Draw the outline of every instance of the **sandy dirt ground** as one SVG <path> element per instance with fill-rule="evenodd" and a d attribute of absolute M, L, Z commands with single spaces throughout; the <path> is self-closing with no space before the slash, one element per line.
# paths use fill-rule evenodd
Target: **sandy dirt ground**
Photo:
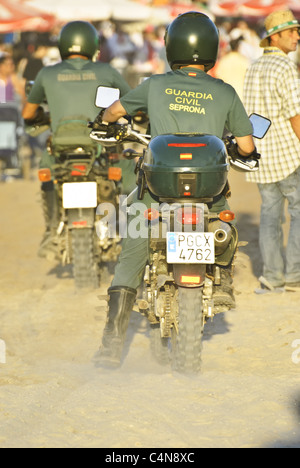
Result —
<path fill-rule="evenodd" d="M 233 197 L 230 205 L 236 211 L 241 240 L 250 242 L 240 250 L 236 262 L 235 281 L 237 309 L 217 316 L 205 328 L 202 373 L 194 378 L 172 373 L 169 368 L 160 367 L 150 355 L 148 323 L 137 313 L 132 313 L 122 367 L 116 371 L 96 369 L 91 360 L 99 346 L 106 315 L 106 304 L 98 299 L 98 294 L 105 294 L 111 278 L 104 275 L 100 290 L 76 292 L 70 270 L 37 258 L 37 250 L 43 231 L 38 182 L 21 180 L 0 184 L 0 338 L 6 345 L 6 363 L 0 364 L 0 448 L 112 448 L 116 449 L 127 448 L 267 448 L 300 447 L 300 293 L 258 295 L 254 293 L 262 269 L 258 247 L 258 231 L 260 199 L 255 185 L 246 184 L 242 174 L 232 173 L 231 178 Z"/>

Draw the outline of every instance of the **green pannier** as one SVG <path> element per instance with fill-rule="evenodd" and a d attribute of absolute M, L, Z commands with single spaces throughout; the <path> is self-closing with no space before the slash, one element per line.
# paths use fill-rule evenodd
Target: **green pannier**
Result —
<path fill-rule="evenodd" d="M 79 115 L 72 115 L 64 118 L 60 120 L 57 128 L 52 137 L 52 146 L 54 154 L 60 153 L 67 150 L 73 150 L 79 147 L 83 148 L 89 151 L 99 151 L 99 145 L 89 137 L 91 129 L 87 126 L 89 120 L 85 116 Z"/>

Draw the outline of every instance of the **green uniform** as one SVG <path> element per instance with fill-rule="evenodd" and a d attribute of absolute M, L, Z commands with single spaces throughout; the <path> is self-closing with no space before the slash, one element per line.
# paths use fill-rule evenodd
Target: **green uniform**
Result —
<path fill-rule="evenodd" d="M 55 132 L 59 121 L 67 116 L 82 114 L 86 116 L 88 120 L 94 120 L 100 110 L 95 105 L 96 90 L 99 85 L 119 88 L 122 96 L 131 89 L 119 73 L 109 65 L 98 62 L 94 62 L 78 58 L 65 60 L 53 66 L 46 67 L 41 70 L 37 76 L 35 83 L 28 97 L 28 102 L 36 104 L 40 104 L 46 99 L 48 104 L 51 117 L 51 123 L 52 131 Z"/>
<path fill-rule="evenodd" d="M 64 60 L 53 66 L 46 67 L 41 70 L 37 76 L 33 87 L 28 97 L 28 102 L 35 104 L 39 104 L 46 100 L 48 104 L 51 117 L 51 129 L 54 134 L 60 121 L 67 117 L 80 115 L 85 116 L 87 121 L 93 121 L 99 112 L 99 109 L 95 105 L 96 90 L 99 85 L 118 88 L 122 97 L 131 89 L 120 73 L 108 64 L 86 60 L 78 58 Z M 122 161 L 118 164 L 122 167 L 124 182 L 126 178 L 125 187 L 135 188 L 135 176 L 133 172 L 134 166 L 132 162 Z M 51 168 L 56 159 L 45 150 L 40 165 L 44 168 Z M 126 188 L 125 193 L 130 192 Z"/>
<path fill-rule="evenodd" d="M 203 133 L 212 134 L 222 138 L 225 128 L 235 136 L 240 137 L 252 134 L 253 129 L 243 105 L 234 88 L 220 80 L 212 77 L 197 68 L 186 67 L 179 70 L 170 72 L 163 75 L 155 75 L 146 80 L 138 87 L 121 98 L 121 102 L 127 113 L 133 115 L 139 110 L 146 112 L 149 116 L 152 137 L 162 134 L 183 133 Z M 143 238 L 133 239 L 129 237 L 124 240 L 123 247 L 115 273 L 112 286 L 122 286 L 137 289 L 142 281 L 144 271 L 148 258 L 148 240 Z M 218 197 L 210 208 L 215 213 L 229 208 L 225 197 Z M 148 193 L 144 200 L 145 205 L 149 206 L 153 200 Z M 142 223 L 143 214 L 139 216 Z M 133 220 L 129 217 L 129 223 Z"/>
<path fill-rule="evenodd" d="M 129 115 L 135 114 L 138 109 L 148 113 L 151 126 L 151 136 L 154 137 L 158 135 L 170 133 L 203 133 L 212 134 L 222 138 L 225 126 L 232 135 L 239 137 L 252 134 L 253 129 L 243 105 L 233 87 L 221 80 L 213 78 L 203 71 L 188 67 L 162 75 L 156 75 L 146 80 L 137 88 L 131 91 L 121 98 L 121 103 Z"/>

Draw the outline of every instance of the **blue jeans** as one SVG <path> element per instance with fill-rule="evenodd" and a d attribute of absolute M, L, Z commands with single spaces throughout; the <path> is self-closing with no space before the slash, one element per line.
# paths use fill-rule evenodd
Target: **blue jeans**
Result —
<path fill-rule="evenodd" d="M 285 179 L 276 183 L 264 184 L 257 184 L 262 198 L 260 229 L 259 240 L 263 263 L 263 276 L 275 287 L 280 287 L 287 283 L 300 282 L 300 168 Z M 282 224 L 284 220 L 284 208 L 285 200 L 288 200 L 288 208 L 291 218 L 289 236 L 285 256 L 284 258 L 283 235 Z"/>

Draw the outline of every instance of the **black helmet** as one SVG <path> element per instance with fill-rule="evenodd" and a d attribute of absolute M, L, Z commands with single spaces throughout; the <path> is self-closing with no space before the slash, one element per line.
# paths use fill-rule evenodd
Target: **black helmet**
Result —
<path fill-rule="evenodd" d="M 205 65 L 205 71 L 209 70 L 214 66 L 217 59 L 219 43 L 219 33 L 217 28 L 211 19 L 206 15 L 199 12 L 192 11 L 179 15 L 168 27 L 165 36 L 166 51 L 168 63 L 173 70 L 185 65 L 198 64 Z"/>
<path fill-rule="evenodd" d="M 92 59 L 99 47 L 99 39 L 97 31 L 91 23 L 83 21 L 74 21 L 66 24 L 62 29 L 60 35 L 58 44 L 60 53 L 63 60 L 72 55 L 82 55 L 90 59 Z"/>

